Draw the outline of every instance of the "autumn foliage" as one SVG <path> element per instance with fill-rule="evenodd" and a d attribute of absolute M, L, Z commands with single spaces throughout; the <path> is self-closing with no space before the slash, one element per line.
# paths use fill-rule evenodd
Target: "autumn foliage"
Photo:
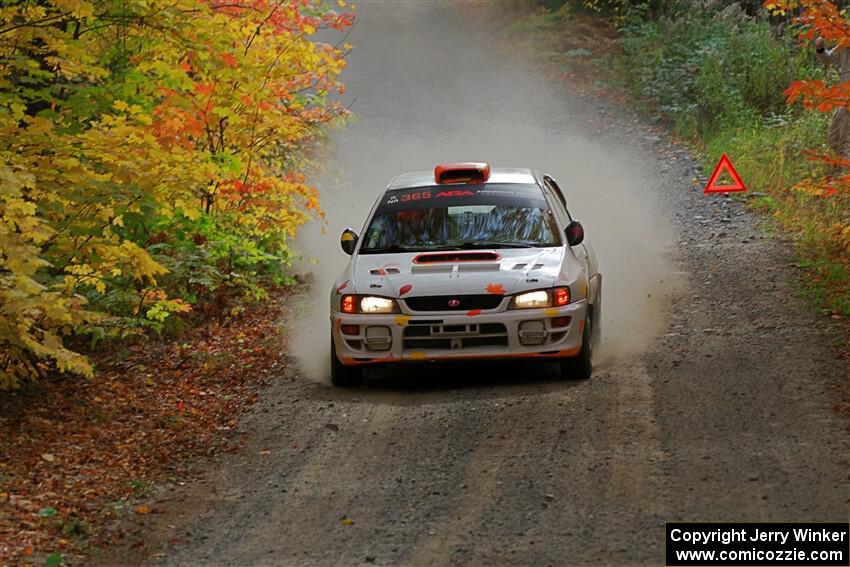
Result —
<path fill-rule="evenodd" d="M 225 287 L 263 296 L 263 277 L 284 278 L 289 240 L 303 221 L 320 214 L 317 190 L 305 181 L 312 151 L 328 124 L 340 120 L 346 110 L 328 98 L 344 89 L 339 79 L 347 46 L 322 43 L 315 36 L 322 27 L 344 31 L 354 20 L 343 1 L 329 7 L 318 0 L 172 0 L 43 0 L 0 3 L 0 388 L 11 388 L 27 379 L 57 371 L 91 374 L 90 362 L 72 345 L 168 327 Z"/>
<path fill-rule="evenodd" d="M 802 43 L 807 43 L 819 37 L 824 39 L 829 47 L 841 50 L 850 48 L 850 21 L 846 16 L 846 11 L 827 0 L 801 0 L 775 1 L 767 0 L 764 5 L 773 13 L 780 15 L 793 14 L 792 22 L 801 28 L 798 38 Z M 850 83 L 837 81 L 831 85 L 817 78 L 813 80 L 796 81 L 789 86 L 785 93 L 790 104 L 801 102 L 804 107 L 826 113 L 841 109 L 850 110 Z M 842 173 L 825 179 L 808 180 L 797 187 L 807 193 L 829 197 L 842 193 L 850 196 L 850 156 L 822 155 L 812 154 L 813 159 L 821 159 Z M 850 247 L 850 225 L 846 229 L 847 243 Z"/>

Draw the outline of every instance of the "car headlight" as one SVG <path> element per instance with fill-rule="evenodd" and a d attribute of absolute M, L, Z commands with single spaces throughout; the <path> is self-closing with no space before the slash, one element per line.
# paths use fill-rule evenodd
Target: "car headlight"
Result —
<path fill-rule="evenodd" d="M 372 296 L 365 296 L 360 298 L 360 311 L 363 313 L 392 313 L 395 309 L 395 303 L 393 300 L 385 298 Z"/>
<path fill-rule="evenodd" d="M 539 308 L 548 307 L 551 305 L 550 294 L 546 291 L 541 290 L 521 294 L 514 297 L 513 303 L 513 307 L 518 309 Z"/>
<path fill-rule="evenodd" d="M 570 301 L 570 292 L 568 287 L 560 287 L 550 290 L 540 290 L 528 292 L 516 295 L 511 302 L 511 309 L 517 309 L 545 308 L 555 306 L 557 307 L 567 305 Z"/>
<path fill-rule="evenodd" d="M 356 313 L 371 314 L 392 313 L 397 312 L 396 302 L 394 300 L 382 297 L 372 296 L 361 296 L 350 294 L 342 296 L 340 306 L 342 312 L 352 314 Z"/>

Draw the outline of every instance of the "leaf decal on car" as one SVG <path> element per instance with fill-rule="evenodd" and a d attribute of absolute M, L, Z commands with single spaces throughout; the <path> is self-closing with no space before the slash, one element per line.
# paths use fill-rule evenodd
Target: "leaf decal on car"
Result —
<path fill-rule="evenodd" d="M 341 284 L 337 289 L 337 294 L 341 294 L 342 290 L 346 288 L 348 285 L 350 281 L 351 280 L 347 280 Z"/>
<path fill-rule="evenodd" d="M 487 285 L 486 290 L 488 293 L 496 295 L 504 295 L 505 291 L 503 285 L 504 284 L 494 284 L 492 283 Z"/>
<path fill-rule="evenodd" d="M 406 294 L 412 290 L 413 286 L 410 284 L 404 284 L 399 290 L 399 296 L 402 296 Z"/>
<path fill-rule="evenodd" d="M 468 311 L 466 314 L 467 316 L 472 317 L 479 315 L 481 313 L 481 309 L 475 309 Z"/>

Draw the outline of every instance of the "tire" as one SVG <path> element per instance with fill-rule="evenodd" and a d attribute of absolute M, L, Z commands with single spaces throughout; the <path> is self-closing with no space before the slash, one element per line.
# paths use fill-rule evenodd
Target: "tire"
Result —
<path fill-rule="evenodd" d="M 346 366 L 341 363 L 337 357 L 334 343 L 332 337 L 331 342 L 331 381 L 334 386 L 339 387 L 357 387 L 363 385 L 363 368 L 355 366 Z"/>
<path fill-rule="evenodd" d="M 591 377 L 593 367 L 592 363 L 593 347 L 593 323 L 594 319 L 592 311 L 586 315 L 584 330 L 582 334 L 582 346 L 578 355 L 565 359 L 561 361 L 561 377 L 567 379 L 573 379 L 586 380 Z"/>

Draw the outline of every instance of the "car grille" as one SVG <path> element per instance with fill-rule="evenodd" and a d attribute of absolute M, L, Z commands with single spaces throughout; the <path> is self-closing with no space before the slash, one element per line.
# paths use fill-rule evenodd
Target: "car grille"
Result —
<path fill-rule="evenodd" d="M 488 310 L 497 308 L 502 302 L 503 296 L 492 294 L 482 294 L 478 295 L 454 295 L 410 297 L 405 300 L 408 308 L 414 311 L 466 311 L 475 309 Z M 453 304 L 457 301 L 457 305 Z"/>
<path fill-rule="evenodd" d="M 405 327 L 403 335 L 403 345 L 405 349 L 444 349 L 459 350 L 476 347 L 487 346 L 508 346 L 508 341 L 506 325 L 499 323 L 481 324 L 437 325 L 412 325 Z"/>

